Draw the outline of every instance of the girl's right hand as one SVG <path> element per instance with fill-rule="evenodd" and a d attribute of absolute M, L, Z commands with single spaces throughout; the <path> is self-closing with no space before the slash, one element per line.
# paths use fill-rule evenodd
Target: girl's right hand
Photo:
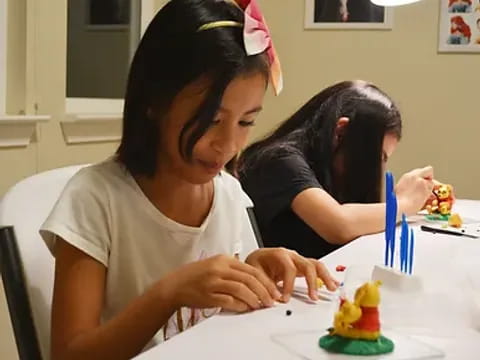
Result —
<path fill-rule="evenodd" d="M 169 294 L 176 308 L 184 306 L 196 308 L 209 308 L 220 307 L 225 310 L 237 312 L 243 312 L 272 306 L 275 300 L 281 300 L 281 294 L 272 280 L 267 277 L 264 273 L 252 266 L 244 263 L 231 256 L 219 255 L 210 258 L 185 265 L 172 273 L 162 282 L 162 286 L 167 286 Z"/>
<path fill-rule="evenodd" d="M 400 206 L 399 208 L 407 215 L 412 215 L 420 211 L 432 193 L 433 187 L 434 187 L 433 174 L 433 169 L 430 165 L 423 168 L 415 169 L 403 175 L 398 182 L 395 188 L 396 195 Z"/>

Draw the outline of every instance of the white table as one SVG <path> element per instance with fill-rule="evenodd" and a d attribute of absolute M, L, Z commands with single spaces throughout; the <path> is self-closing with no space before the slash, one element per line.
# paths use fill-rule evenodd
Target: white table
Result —
<path fill-rule="evenodd" d="M 446 359 L 462 360 L 480 359 L 480 332 L 473 328 L 480 327 L 480 302 L 475 303 L 474 297 L 480 295 L 480 239 L 434 234 L 421 231 L 416 225 L 416 250 L 414 271 L 425 279 L 425 293 L 421 296 L 400 298 L 382 290 L 382 303 L 380 309 L 383 326 L 421 341 L 443 351 Z M 320 301 L 314 305 L 293 297 L 289 304 L 279 304 L 272 308 L 241 315 L 219 315 L 203 322 L 166 342 L 142 354 L 137 358 L 142 360 L 157 359 L 266 359 L 284 360 L 300 358 L 272 340 L 277 334 L 298 332 L 317 329 L 319 338 L 332 323 L 333 315 L 338 305 L 335 301 Z M 384 248 L 383 234 L 362 237 L 321 260 L 334 272 L 337 264 L 348 266 L 346 273 L 335 273 L 340 281 L 347 275 L 346 284 L 367 277 L 374 264 L 383 262 Z M 466 217 L 480 219 L 480 201 L 461 200 L 456 203 L 455 211 Z M 291 316 L 286 316 L 286 309 L 293 311 Z M 325 355 L 329 359 L 335 356 Z"/>

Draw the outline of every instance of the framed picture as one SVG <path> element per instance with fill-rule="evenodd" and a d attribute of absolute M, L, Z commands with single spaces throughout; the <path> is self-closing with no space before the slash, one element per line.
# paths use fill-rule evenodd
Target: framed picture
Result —
<path fill-rule="evenodd" d="M 440 12 L 439 31 L 439 52 L 480 52 L 480 0 L 441 0 Z"/>
<path fill-rule="evenodd" d="M 393 9 L 387 8 L 375 5 L 369 0 L 305 0 L 305 29 L 391 29 L 393 25 Z"/>

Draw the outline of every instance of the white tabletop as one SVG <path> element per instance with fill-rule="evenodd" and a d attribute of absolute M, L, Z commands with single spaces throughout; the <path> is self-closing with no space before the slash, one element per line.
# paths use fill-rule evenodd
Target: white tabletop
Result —
<path fill-rule="evenodd" d="M 463 360 L 480 359 L 480 330 L 480 302 L 480 239 L 434 234 L 420 231 L 418 224 L 414 226 L 416 234 L 415 273 L 423 278 L 425 288 L 421 294 L 398 294 L 382 289 L 382 302 L 380 308 L 382 326 L 389 331 L 404 335 L 442 351 L 447 359 Z M 273 359 L 277 360 L 302 359 L 292 349 L 278 341 L 282 334 L 292 335 L 315 331 L 319 337 L 326 334 L 325 329 L 331 326 L 334 313 L 338 306 L 337 301 L 321 301 L 313 303 L 295 297 L 287 304 L 278 304 L 272 308 L 241 315 L 222 314 L 207 320 L 162 344 L 142 354 L 137 358 L 142 360 L 155 359 Z M 322 259 L 339 280 L 345 280 L 347 295 L 351 295 L 356 285 L 368 279 L 374 264 L 382 264 L 384 253 L 383 233 L 360 238 Z M 480 219 L 480 201 L 458 200 L 454 210 L 464 217 Z M 336 359 L 340 357 L 329 355 L 318 348 L 318 359 Z M 340 264 L 348 268 L 344 273 L 335 273 L 335 267 Z M 285 310 L 291 310 L 292 314 L 288 317 Z"/>

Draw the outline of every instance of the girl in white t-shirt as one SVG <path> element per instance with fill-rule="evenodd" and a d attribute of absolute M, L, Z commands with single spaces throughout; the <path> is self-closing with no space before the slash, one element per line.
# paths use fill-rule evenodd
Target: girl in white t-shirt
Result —
<path fill-rule="evenodd" d="M 122 140 L 116 155 L 102 163 L 83 169 L 72 178 L 40 231 L 56 259 L 55 283 L 52 310 L 52 359 L 127 359 L 214 314 L 220 309 L 242 312 L 270 306 L 277 300 L 288 301 L 296 276 L 305 276 L 312 300 L 316 298 L 316 278 L 321 277 L 331 291 L 337 286 L 322 264 L 284 249 L 258 249 L 246 210 L 252 203 L 242 190 L 237 180 L 221 170 L 245 145 L 248 133 L 261 109 L 269 77 L 280 88 L 278 64 L 266 26 L 256 4 L 249 1 L 239 1 L 240 7 L 226 1 L 198 0 L 172 0 L 156 15 L 142 39 L 131 65 L 125 102 Z M 255 52 L 255 39 L 263 42 L 264 47 Z M 277 287 L 277 281 L 283 281 L 282 294 Z"/>

